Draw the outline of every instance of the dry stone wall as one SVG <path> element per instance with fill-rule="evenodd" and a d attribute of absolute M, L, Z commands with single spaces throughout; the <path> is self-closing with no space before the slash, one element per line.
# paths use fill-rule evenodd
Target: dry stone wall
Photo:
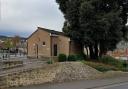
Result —
<path fill-rule="evenodd" d="M 40 84 L 45 83 L 52 82 L 55 76 L 56 72 L 53 71 L 56 70 L 56 66 L 52 67 L 52 65 L 47 65 L 49 66 L 44 66 L 43 68 L 33 69 L 20 72 L 6 75 L 1 76 L 0 79 L 0 89 L 11 87 L 25 86 L 27 85 Z"/>

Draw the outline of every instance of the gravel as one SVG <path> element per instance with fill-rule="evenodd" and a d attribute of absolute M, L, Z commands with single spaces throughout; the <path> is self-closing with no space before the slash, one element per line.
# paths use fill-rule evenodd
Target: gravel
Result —
<path fill-rule="evenodd" d="M 84 64 L 80 62 L 63 62 L 65 63 L 61 63 L 57 64 L 59 69 L 58 70 L 57 72 L 56 70 L 56 74 L 54 80 L 56 82 L 60 82 L 69 81 L 76 80 L 87 79 L 85 80 L 89 79 L 93 79 L 99 77 L 102 73 L 91 67 L 89 67 L 89 66 Z"/>

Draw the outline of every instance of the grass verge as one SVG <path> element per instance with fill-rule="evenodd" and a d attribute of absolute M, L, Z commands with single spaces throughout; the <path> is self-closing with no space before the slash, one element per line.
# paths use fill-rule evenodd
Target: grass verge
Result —
<path fill-rule="evenodd" d="M 82 63 L 83 63 L 94 68 L 99 71 L 102 72 L 113 71 L 111 70 L 115 71 L 119 71 L 121 70 L 113 66 L 101 63 L 88 61 L 82 61 Z"/>

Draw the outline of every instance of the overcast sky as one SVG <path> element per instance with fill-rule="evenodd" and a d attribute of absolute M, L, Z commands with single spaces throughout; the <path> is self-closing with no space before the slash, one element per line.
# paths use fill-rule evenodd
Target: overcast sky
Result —
<path fill-rule="evenodd" d="M 34 31 L 36 30 L 38 26 L 41 27 L 42 27 L 59 31 L 63 30 L 62 29 L 64 20 L 63 15 L 58 8 L 58 6 L 55 1 L 56 0 L 1 0 L 1 10 L 0 27 L 0 35 L 7 35 L 9 36 L 18 35 L 27 37 L 28 36 Z"/>

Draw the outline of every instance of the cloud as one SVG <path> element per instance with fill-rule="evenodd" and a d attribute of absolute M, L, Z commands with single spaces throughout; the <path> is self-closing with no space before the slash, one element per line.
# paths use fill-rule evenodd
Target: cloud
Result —
<path fill-rule="evenodd" d="M 17 33 L 19 32 L 21 34 L 26 32 L 27 35 L 31 34 L 36 28 L 37 26 L 41 26 L 46 28 L 53 29 L 60 31 L 61 31 L 63 24 L 64 20 L 63 15 L 59 10 L 57 5 L 55 1 L 56 0 L 3 0 L 1 1 L 2 3 L 1 9 L 2 11 L 1 18 L 2 18 L 0 22 L 0 35 L 2 30 L 2 32 L 4 31 L 1 29 L 5 29 L 3 30 L 7 32 L 7 33 L 12 31 L 12 33 Z"/>

